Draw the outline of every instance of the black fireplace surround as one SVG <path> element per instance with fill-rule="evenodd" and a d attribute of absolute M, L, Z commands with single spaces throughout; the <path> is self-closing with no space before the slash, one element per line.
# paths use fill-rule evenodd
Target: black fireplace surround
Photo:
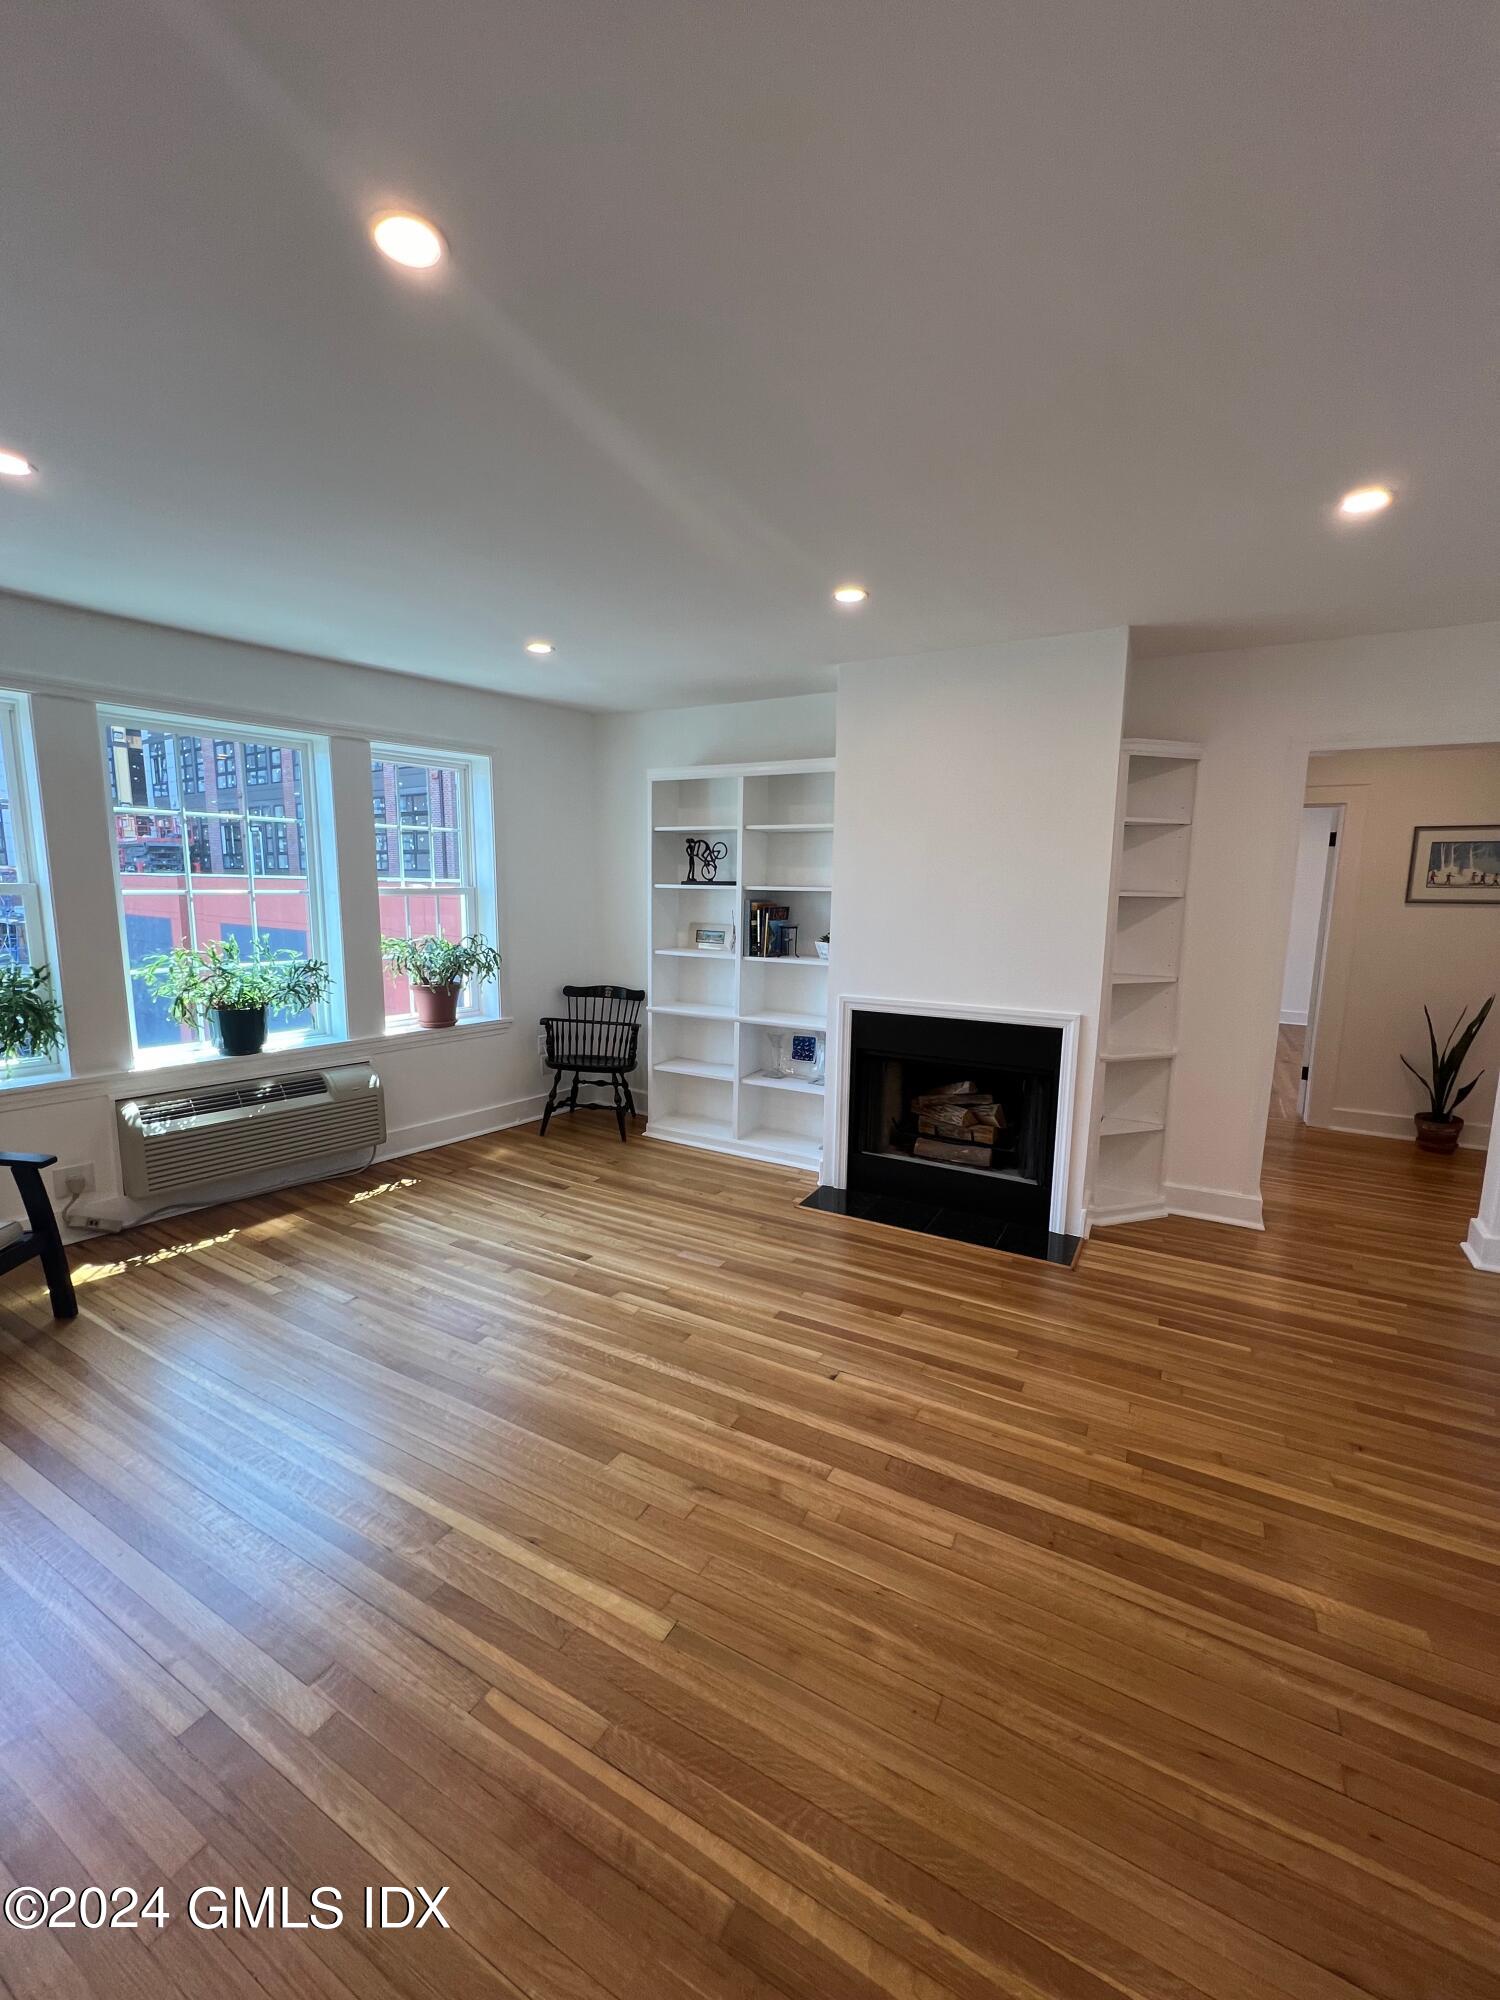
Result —
<path fill-rule="evenodd" d="M 1058 1027 L 856 1009 L 851 1016 L 844 1058 L 848 1066 L 848 1133 L 844 1189 L 819 1188 L 806 1205 L 1068 1264 L 1076 1253 L 1077 1241 L 1050 1229 L 1063 1031 Z"/>

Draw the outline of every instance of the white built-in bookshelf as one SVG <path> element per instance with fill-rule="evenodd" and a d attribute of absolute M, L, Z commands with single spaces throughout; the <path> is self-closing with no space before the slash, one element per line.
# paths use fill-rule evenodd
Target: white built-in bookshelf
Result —
<path fill-rule="evenodd" d="M 1170 1117 L 1172 1073 L 1177 1041 L 1178 997 L 1192 827 L 1201 746 L 1183 742 L 1127 740 L 1122 746 L 1105 1010 L 1100 1033 L 1090 1219 L 1098 1225 L 1166 1214 L 1164 1163 Z"/>
<path fill-rule="evenodd" d="M 821 1162 L 824 1083 L 775 1074 L 770 1036 L 801 1031 L 827 1038 L 828 969 L 815 947 L 832 925 L 833 759 L 688 767 L 649 774 L 648 1134 L 668 1141 L 818 1170 Z M 784 904 L 799 933 L 795 959 L 748 956 L 747 907 L 755 899 Z M 725 844 L 717 882 L 684 885 L 689 835 Z M 732 927 L 733 950 L 700 950 L 693 940 L 696 927 Z"/>

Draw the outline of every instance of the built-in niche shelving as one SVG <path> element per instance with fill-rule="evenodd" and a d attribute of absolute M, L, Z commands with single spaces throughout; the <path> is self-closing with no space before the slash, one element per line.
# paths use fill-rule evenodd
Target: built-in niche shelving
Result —
<path fill-rule="evenodd" d="M 1122 746 L 1105 1007 L 1100 1036 L 1089 1212 L 1095 1225 L 1166 1214 L 1164 1161 L 1170 1123 L 1173 1062 L 1177 1052 L 1178 992 L 1200 745 L 1128 739 Z"/>
<path fill-rule="evenodd" d="M 827 1038 L 828 970 L 816 943 L 832 926 L 833 759 L 660 770 L 649 775 L 651 869 L 648 893 L 648 1134 L 668 1141 L 818 1170 L 821 1164 L 824 1084 L 776 1074 L 773 1036 L 799 1032 Z M 797 956 L 775 959 L 747 955 L 746 905 L 757 896 L 782 902 L 799 931 Z M 724 845 L 714 883 L 686 885 L 686 840 L 691 835 Z M 712 926 L 733 930 L 733 948 L 706 951 L 694 943 L 696 929 Z"/>

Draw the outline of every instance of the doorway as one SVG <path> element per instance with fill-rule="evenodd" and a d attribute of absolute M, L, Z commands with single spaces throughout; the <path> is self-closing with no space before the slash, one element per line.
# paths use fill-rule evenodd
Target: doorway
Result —
<path fill-rule="evenodd" d="M 1284 1125 L 1305 1121 L 1318 1007 L 1336 876 L 1342 804 L 1308 804 L 1303 806 L 1292 911 L 1283 976 L 1281 1008 L 1269 1122 Z"/>

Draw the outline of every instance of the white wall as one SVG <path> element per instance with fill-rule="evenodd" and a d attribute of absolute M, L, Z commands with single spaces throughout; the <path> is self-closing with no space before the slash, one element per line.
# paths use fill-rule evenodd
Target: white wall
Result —
<path fill-rule="evenodd" d="M 1403 1052 L 1425 1071 L 1429 1059 L 1423 1005 L 1429 1006 L 1441 1038 L 1466 1007 L 1471 1011 L 1500 985 L 1500 902 L 1470 908 L 1405 902 L 1414 827 L 1421 825 L 1500 823 L 1500 744 L 1342 753 L 1312 758 L 1308 772 L 1309 796 L 1346 803 L 1346 824 L 1330 926 L 1328 966 L 1315 1046 L 1309 1121 L 1337 1128 L 1410 1139 L 1412 1112 L 1425 1106 L 1419 1086 L 1398 1061 Z M 1488 1144 L 1500 1032 L 1492 1017 L 1474 1047 L 1470 1067 L 1489 1071 L 1463 1109 L 1465 1145 L 1481 1148 Z"/>
<path fill-rule="evenodd" d="M 830 756 L 835 752 L 835 698 L 831 693 L 597 717 L 599 753 L 597 795 L 602 827 L 608 829 L 600 857 L 603 910 L 600 939 L 602 976 L 623 984 L 645 986 L 647 967 L 647 771 L 674 766 Z"/>
<path fill-rule="evenodd" d="M 330 736 L 339 827 L 339 896 L 345 928 L 344 1004 L 357 1055 L 373 1057 L 385 1082 L 392 1151 L 491 1128 L 531 1113 L 543 1084 L 534 1026 L 565 979 L 603 976 L 597 863 L 601 845 L 593 780 L 597 718 L 577 711 L 0 596 L 0 687 L 31 692 L 57 928 L 57 956 L 73 1076 L 69 1082 L 0 1092 L 0 1145 L 57 1152 L 64 1161 L 92 1161 L 100 1188 L 119 1188 L 111 1103 L 129 1089 L 130 1031 L 118 935 L 95 701 L 124 699 L 187 715 L 275 723 Z M 383 1037 L 369 812 L 368 746 L 371 738 L 487 754 L 493 759 L 496 857 L 504 1009 L 514 1028 L 474 1025 L 439 1035 Z"/>
<path fill-rule="evenodd" d="M 1283 1024 L 1303 1025 L 1307 1023 L 1329 857 L 1329 840 L 1338 816 L 1334 808 L 1325 806 L 1304 806 L 1298 847 L 1291 918 L 1283 976 L 1280 1018 Z"/>
<path fill-rule="evenodd" d="M 1500 625 L 1492 624 L 1140 662 L 1132 670 L 1125 721 L 1129 734 L 1196 739 L 1205 744 L 1195 814 L 1167 1172 L 1184 1206 L 1208 1207 L 1216 1190 L 1257 1205 L 1307 762 L 1313 751 L 1354 746 L 1479 742 L 1500 739 Z"/>
<path fill-rule="evenodd" d="M 829 1025 L 836 1027 L 840 995 L 1079 1013 L 1083 1017 L 1069 1196 L 1069 1228 L 1081 1231 L 1097 1027 L 1102 991 L 1127 655 L 1127 633 L 1113 630 L 843 667 L 837 701 L 838 760 Z M 832 1089 L 825 1174 L 842 1179 L 842 1163 L 833 1158 Z M 830 1033 L 830 1080 L 841 1058 Z"/>

